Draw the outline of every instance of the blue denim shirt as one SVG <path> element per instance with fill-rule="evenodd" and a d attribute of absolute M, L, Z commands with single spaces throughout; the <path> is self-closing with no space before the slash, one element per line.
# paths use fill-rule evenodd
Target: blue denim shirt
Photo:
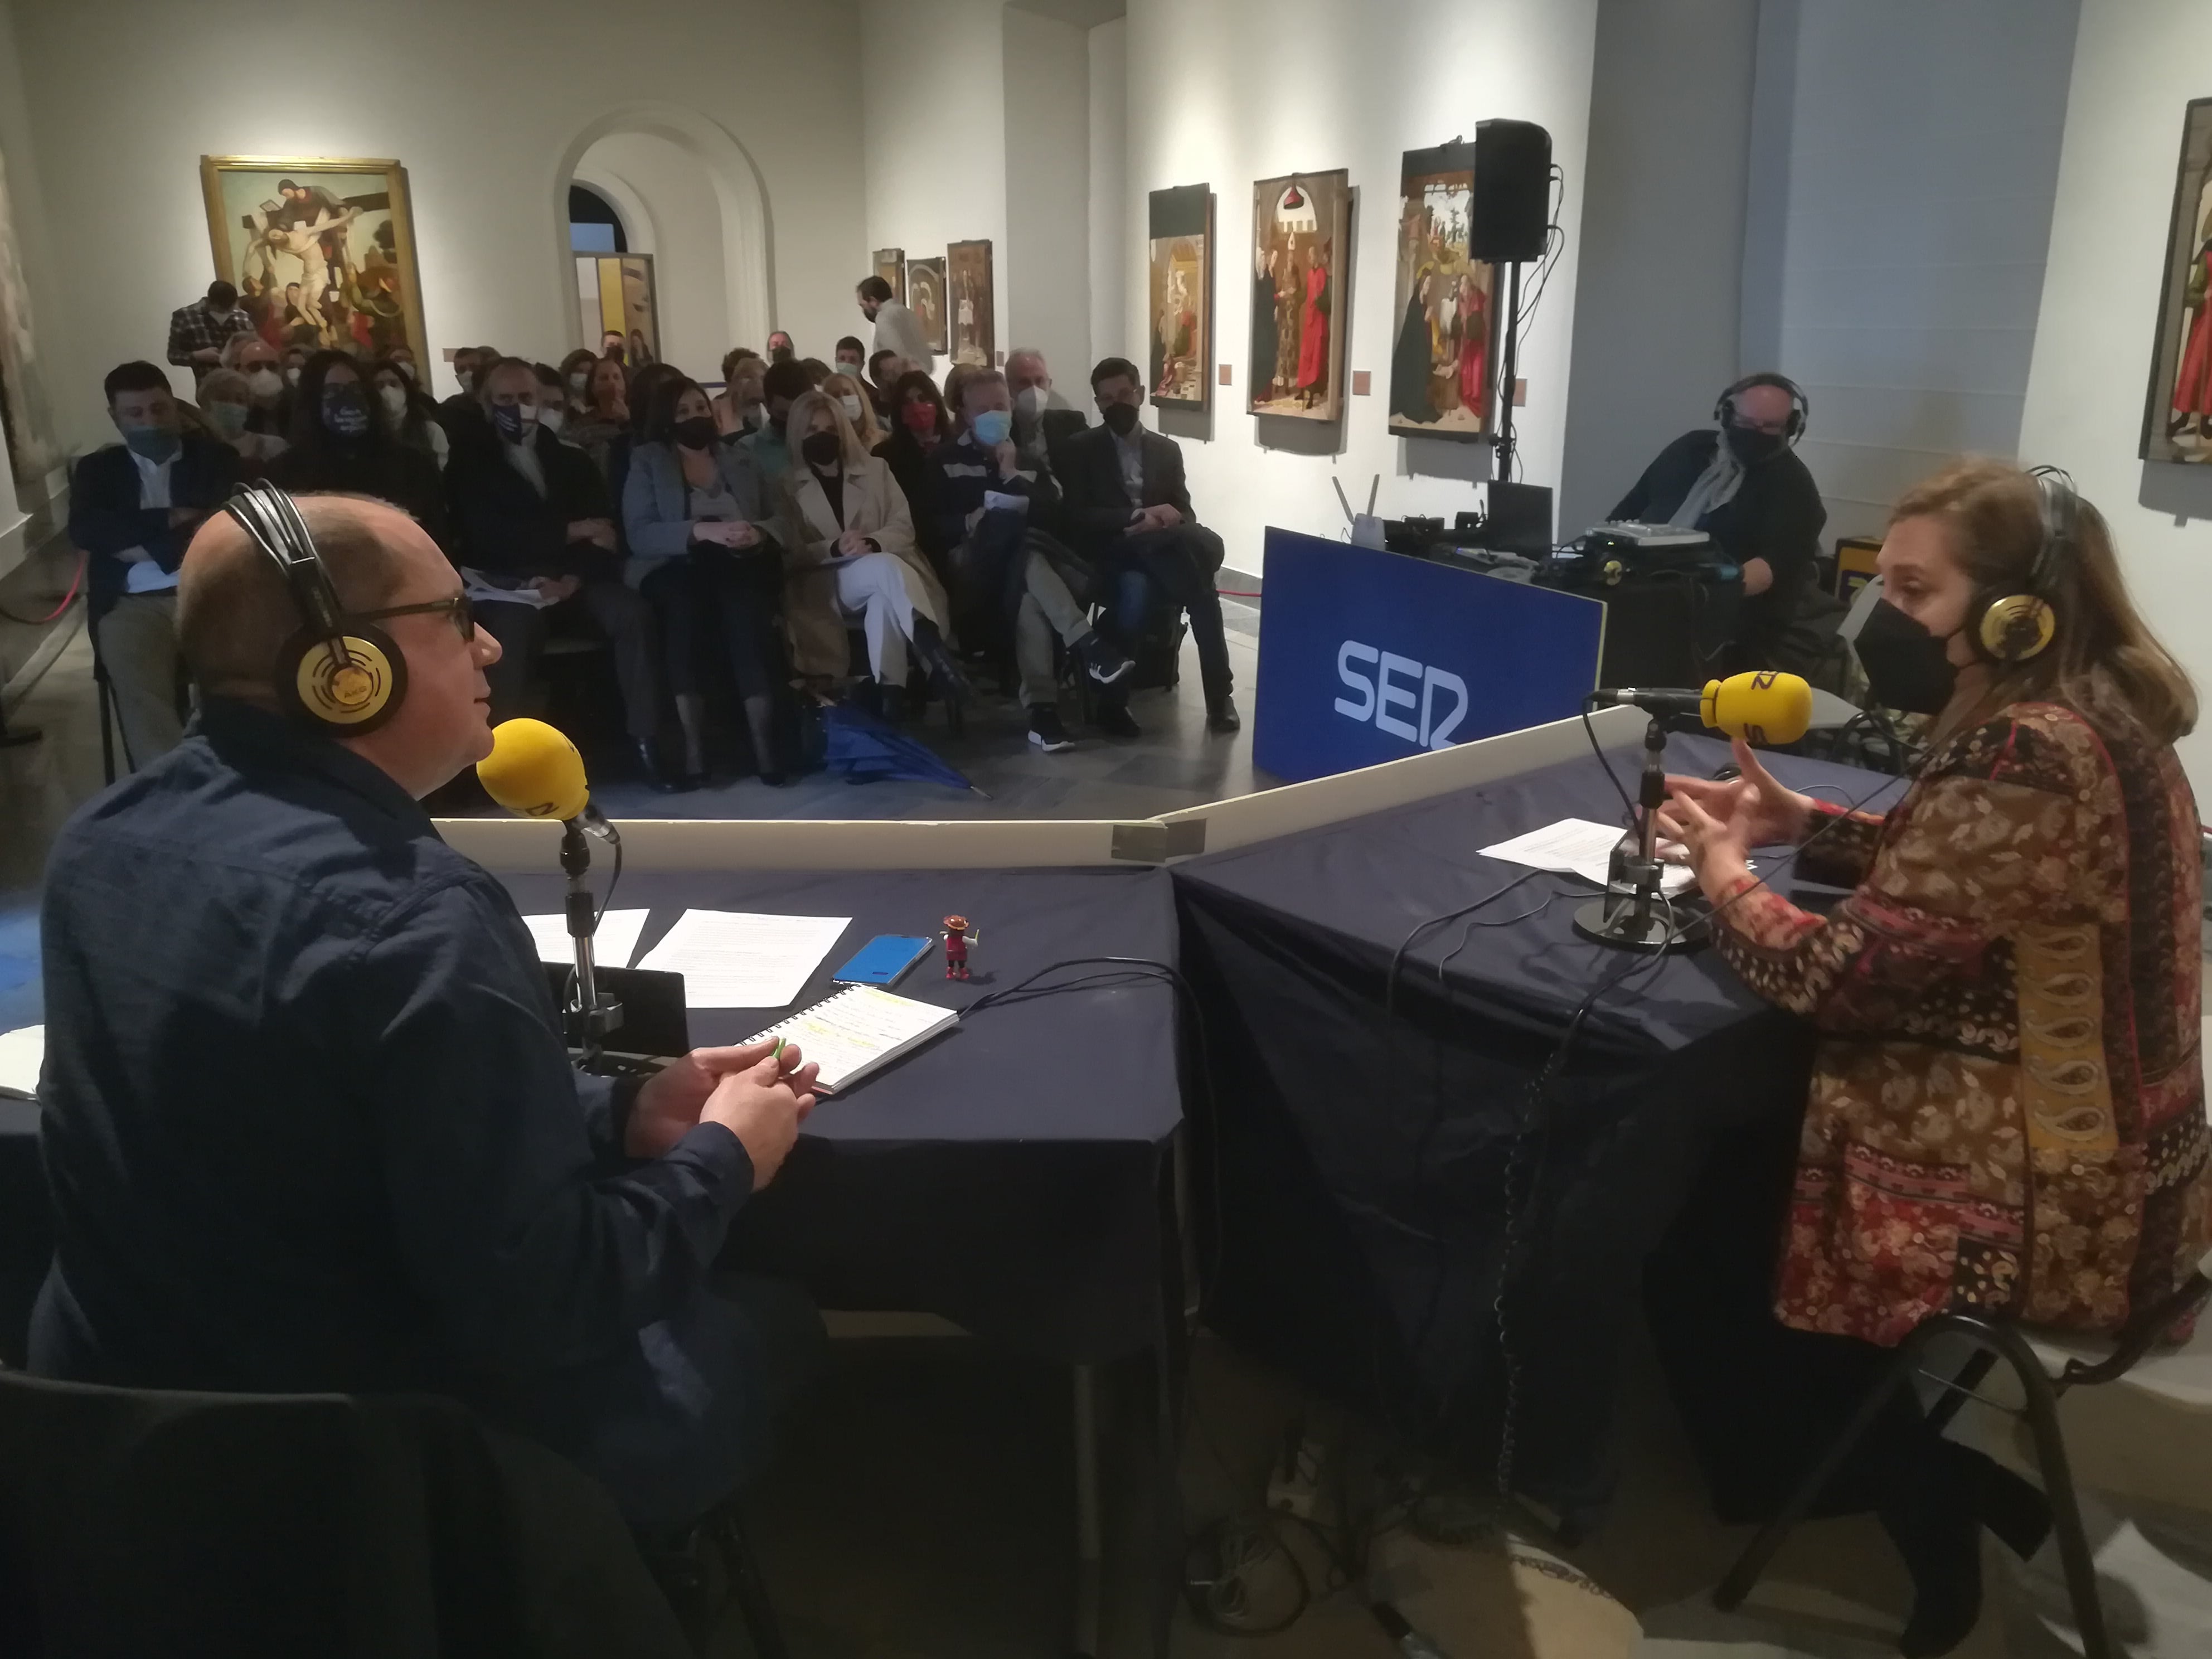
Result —
<path fill-rule="evenodd" d="M 252 706 L 212 698 L 181 746 L 80 810 L 57 841 L 49 866 L 43 925 L 46 1038 L 41 1147 L 53 1201 L 57 1254 L 33 1322 L 32 1367 L 49 1376 L 124 1385 L 256 1391 L 432 1389 L 492 1407 L 528 1382 L 613 1354 L 699 1291 L 753 1176 L 744 1146 L 720 1125 L 697 1126 L 662 1158 L 631 1164 L 620 1155 L 621 1108 L 608 1083 L 570 1069 L 552 996 L 529 936 L 501 884 L 444 843 L 421 807 L 383 772 L 340 746 Z"/>

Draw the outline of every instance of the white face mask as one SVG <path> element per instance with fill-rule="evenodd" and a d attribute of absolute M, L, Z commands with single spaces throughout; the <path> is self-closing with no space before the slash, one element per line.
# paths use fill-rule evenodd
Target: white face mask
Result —
<path fill-rule="evenodd" d="M 387 384 L 379 387 L 378 392 L 380 401 L 387 417 L 395 423 L 405 416 L 408 406 L 408 394 L 405 388 Z"/>
<path fill-rule="evenodd" d="M 264 401 L 275 398 L 282 391 L 284 384 L 283 378 L 272 368 L 264 366 L 252 371 L 247 377 L 249 389 L 256 398 Z"/>
<path fill-rule="evenodd" d="M 283 377 L 287 384 L 296 386 L 300 380 L 302 374 L 302 365 L 292 365 L 286 368 L 283 373 Z"/>
<path fill-rule="evenodd" d="M 589 375 L 583 372 L 574 372 L 568 376 L 568 384 L 572 394 L 580 398 L 587 392 Z"/>
<path fill-rule="evenodd" d="M 1016 399 L 1016 407 L 1021 413 L 1033 417 L 1041 412 L 1045 405 L 1047 396 L 1046 388 L 1037 386 L 1030 386 L 1024 388 Z"/>
<path fill-rule="evenodd" d="M 538 424 L 544 429 L 556 434 L 561 431 L 565 420 L 566 410 L 554 406 L 544 406 L 538 410 Z"/>
<path fill-rule="evenodd" d="M 840 395 L 839 402 L 848 419 L 857 423 L 861 417 L 862 407 L 860 399 L 857 395 L 848 393 Z"/>
<path fill-rule="evenodd" d="M 398 360 L 395 364 L 399 372 L 410 382 L 416 381 L 418 377 L 417 367 L 412 360 Z"/>

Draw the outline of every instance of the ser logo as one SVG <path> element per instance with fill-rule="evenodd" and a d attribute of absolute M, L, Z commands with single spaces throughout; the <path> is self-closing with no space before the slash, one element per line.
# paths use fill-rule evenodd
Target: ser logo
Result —
<path fill-rule="evenodd" d="M 1336 698 L 1333 706 L 1338 714 L 1359 723 L 1372 723 L 1377 729 L 1425 749 L 1437 750 L 1449 746 L 1468 708 L 1466 683 L 1456 674 L 1349 639 L 1340 645 L 1336 665 L 1340 681 L 1357 696 Z M 1450 698 L 1448 712 L 1438 713 L 1439 691 Z M 1418 716 L 1418 722 L 1390 712 L 1401 708 Z"/>

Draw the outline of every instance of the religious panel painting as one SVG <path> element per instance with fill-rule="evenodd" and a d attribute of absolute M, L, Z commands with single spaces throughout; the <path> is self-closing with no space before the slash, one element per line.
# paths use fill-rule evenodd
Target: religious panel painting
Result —
<path fill-rule="evenodd" d="M 956 363 L 985 367 L 995 364 L 995 328 L 992 246 L 988 240 L 954 242 L 948 247 L 946 278 L 947 308 L 951 329 L 951 356 Z"/>
<path fill-rule="evenodd" d="M 203 180 L 216 272 L 236 286 L 258 333 L 272 345 L 343 349 L 367 359 L 406 345 L 422 364 L 428 362 L 404 168 L 394 161 L 203 156 Z"/>
<path fill-rule="evenodd" d="M 1200 185 L 1149 192 L 1148 374 L 1152 401 L 1165 406 L 1202 410 L 1209 406 L 1212 372 L 1213 198 L 1207 185 Z"/>
<path fill-rule="evenodd" d="M 907 303 L 913 311 L 932 353 L 941 355 L 948 353 L 947 313 L 945 300 L 945 258 L 940 256 L 907 261 Z"/>
<path fill-rule="evenodd" d="M 2151 377 L 2139 453 L 2142 459 L 2198 464 L 2212 459 L 2212 98 L 2195 100 L 2187 105 L 2172 203 Z"/>
<path fill-rule="evenodd" d="M 1389 429 L 1394 434 L 1476 441 L 1489 429 L 1494 266 L 1468 256 L 1474 159 L 1474 144 L 1459 143 L 1403 154 L 1395 252 L 1394 333 L 1388 384 Z"/>
<path fill-rule="evenodd" d="M 904 304 L 907 301 L 904 250 L 898 248 L 885 248 L 874 251 L 872 260 L 874 274 L 884 279 L 891 289 L 894 300 Z"/>
<path fill-rule="evenodd" d="M 1250 362 L 1247 394 L 1249 413 L 1320 421 L 1337 421 L 1342 413 L 1345 335 L 1349 316 L 1345 291 L 1350 264 L 1351 192 L 1346 169 L 1262 179 L 1255 185 Z"/>
<path fill-rule="evenodd" d="M 15 483 L 29 496 L 67 457 L 54 428 L 37 351 L 38 336 L 34 327 L 28 286 L 21 267 L 13 222 L 4 165 L 0 165 L 0 423 Z"/>

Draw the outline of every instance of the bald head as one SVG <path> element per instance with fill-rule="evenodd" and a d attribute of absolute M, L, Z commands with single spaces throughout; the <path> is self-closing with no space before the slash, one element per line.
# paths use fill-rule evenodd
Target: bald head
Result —
<path fill-rule="evenodd" d="M 180 647 L 192 676 L 205 693 L 275 706 L 271 679 L 282 647 L 304 622 L 283 574 L 229 514 L 217 512 L 196 533 L 179 571 L 178 624 Z M 330 495 L 295 497 L 343 608 L 356 612 L 438 597 L 453 586 L 450 567 L 434 544 L 407 513 L 368 497 Z"/>
<path fill-rule="evenodd" d="M 1785 432 L 1795 407 L 1791 394 L 1783 386 L 1761 383 L 1736 392 L 1732 400 L 1735 424 L 1771 434 L 1780 434 Z"/>

